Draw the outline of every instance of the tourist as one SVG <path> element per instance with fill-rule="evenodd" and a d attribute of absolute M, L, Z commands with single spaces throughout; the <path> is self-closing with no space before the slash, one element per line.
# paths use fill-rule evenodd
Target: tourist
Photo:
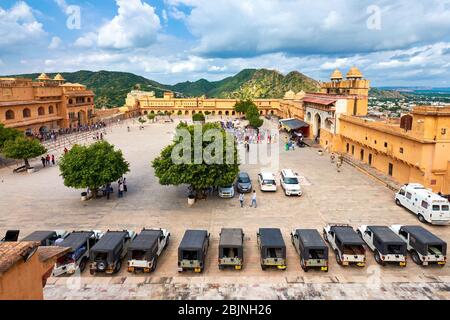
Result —
<path fill-rule="evenodd" d="M 110 201 L 110 195 L 112 191 L 112 187 L 111 184 L 107 184 L 105 190 L 106 196 L 108 201 L 109 199 Z"/>
<path fill-rule="evenodd" d="M 46 158 L 46 165 L 50 166 L 50 159 L 51 161 L 50 155 L 47 155 Z"/>
<path fill-rule="evenodd" d="M 103 140 L 103 133 L 100 133 L 100 140 Z"/>
<path fill-rule="evenodd" d="M 51 157 L 52 165 L 54 166 L 56 164 L 55 157 L 53 154 Z"/>
<path fill-rule="evenodd" d="M 46 166 L 46 159 L 43 157 L 41 157 L 41 161 L 43 165 L 44 169 Z"/>
<path fill-rule="evenodd" d="M 124 191 L 124 187 L 123 183 L 121 184 L 119 184 L 118 191 L 118 196 L 119 198 L 123 198 Z"/>
<path fill-rule="evenodd" d="M 64 154 L 67 154 L 68 153 L 68 149 L 66 148 L 64 148 Z"/>
<path fill-rule="evenodd" d="M 250 207 L 258 208 L 257 207 L 257 199 L 256 190 L 254 190 L 253 193 L 252 198 L 252 202 Z"/>
<path fill-rule="evenodd" d="M 241 207 L 242 209 L 244 206 L 244 198 L 245 200 L 244 195 L 242 192 L 239 197 L 239 199 Z"/>
<path fill-rule="evenodd" d="M 123 179 L 122 183 L 124 188 L 124 192 L 126 193 L 128 192 L 127 185 L 126 179 L 127 181 L 126 177 L 123 177 Z"/>

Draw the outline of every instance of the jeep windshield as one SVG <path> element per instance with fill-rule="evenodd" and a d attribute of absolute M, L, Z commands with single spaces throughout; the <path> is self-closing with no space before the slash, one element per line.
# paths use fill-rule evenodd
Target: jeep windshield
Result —
<path fill-rule="evenodd" d="M 285 184 L 294 185 L 298 185 L 299 183 L 298 179 L 296 178 L 285 178 L 284 180 Z"/>

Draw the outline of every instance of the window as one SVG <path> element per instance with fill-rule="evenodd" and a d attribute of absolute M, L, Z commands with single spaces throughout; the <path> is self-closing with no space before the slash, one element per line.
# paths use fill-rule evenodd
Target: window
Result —
<path fill-rule="evenodd" d="M 377 140 L 376 141 L 375 139 L 374 144 L 377 144 Z"/>
<path fill-rule="evenodd" d="M 389 165 L 388 172 L 389 176 L 393 176 L 393 170 L 394 168 L 392 163 L 389 163 Z"/>
<path fill-rule="evenodd" d="M 408 192 L 406 194 L 406 198 L 410 200 L 412 199 L 412 194 Z"/>
<path fill-rule="evenodd" d="M 49 110 L 48 108 L 49 112 L 47 113 L 52 114 L 54 113 L 54 107 L 53 106 L 49 106 Z"/>
<path fill-rule="evenodd" d="M 347 143 L 346 148 L 348 154 L 350 150 L 350 145 Z"/>
<path fill-rule="evenodd" d="M 40 107 L 38 110 L 38 115 L 41 116 L 45 115 L 45 111 L 43 107 Z"/>
<path fill-rule="evenodd" d="M 401 189 L 399 192 L 399 195 L 405 196 L 405 190 Z"/>
<path fill-rule="evenodd" d="M 404 153 L 404 148 L 400 148 L 399 152 L 402 154 Z"/>
<path fill-rule="evenodd" d="M 15 117 L 14 111 L 10 110 L 8 110 L 7 112 L 6 110 L 5 116 L 6 120 L 13 120 Z"/>
<path fill-rule="evenodd" d="M 355 151 L 355 146 L 352 146 L 352 155 L 354 155 Z"/>
<path fill-rule="evenodd" d="M 386 147 L 388 147 L 388 143 L 386 141 L 384 144 L 384 147 L 388 148 Z"/>
<path fill-rule="evenodd" d="M 23 110 L 23 118 L 27 118 L 31 117 L 31 110 L 27 108 Z"/>
<path fill-rule="evenodd" d="M 440 206 L 438 205 L 433 205 L 432 208 L 433 211 L 440 211 Z"/>
<path fill-rule="evenodd" d="M 441 210 L 444 211 L 449 211 L 450 210 L 449 205 L 442 205 L 442 206 Z"/>
<path fill-rule="evenodd" d="M 428 209 L 429 204 L 425 201 L 422 201 L 421 205 L 424 209 Z"/>

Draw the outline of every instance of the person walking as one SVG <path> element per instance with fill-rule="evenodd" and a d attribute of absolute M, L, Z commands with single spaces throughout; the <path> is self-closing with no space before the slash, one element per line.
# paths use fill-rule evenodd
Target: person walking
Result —
<path fill-rule="evenodd" d="M 241 207 L 242 208 L 244 207 L 244 203 L 245 197 L 243 193 L 241 193 L 239 197 L 239 199 Z"/>
<path fill-rule="evenodd" d="M 52 155 L 51 158 L 52 164 L 53 166 L 56 165 L 55 156 L 56 155 Z"/>
<path fill-rule="evenodd" d="M 67 154 L 68 153 L 68 149 L 66 148 L 64 148 L 64 154 Z"/>
<path fill-rule="evenodd" d="M 256 210 L 257 206 L 257 199 L 256 190 L 254 190 L 252 196 L 252 202 L 250 207 L 254 207 Z"/>
<path fill-rule="evenodd" d="M 51 161 L 50 155 L 47 155 L 46 158 L 46 165 L 50 166 L 50 159 Z"/>
<path fill-rule="evenodd" d="M 119 198 L 123 198 L 124 190 L 124 186 L 122 182 L 120 185 L 119 183 L 118 192 L 118 196 Z"/>
<path fill-rule="evenodd" d="M 107 200 L 110 200 L 111 188 L 112 190 L 111 184 L 107 184 L 105 189 L 106 193 Z"/>
<path fill-rule="evenodd" d="M 43 157 L 41 157 L 41 161 L 43 165 L 44 169 L 46 166 L 46 159 Z"/>
<path fill-rule="evenodd" d="M 126 177 L 123 177 L 123 179 L 122 183 L 124 188 L 124 192 L 126 193 L 128 192 L 127 185 L 127 181 Z"/>

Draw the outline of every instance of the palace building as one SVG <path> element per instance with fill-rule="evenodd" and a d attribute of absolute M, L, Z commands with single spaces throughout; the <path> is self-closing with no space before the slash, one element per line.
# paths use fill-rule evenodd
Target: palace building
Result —
<path fill-rule="evenodd" d="M 52 79 L 43 73 L 35 80 L 23 78 L 0 78 L 0 122 L 9 128 L 15 128 L 30 134 L 34 134 L 46 132 L 63 128 L 69 128 L 92 123 L 94 115 L 94 93 L 83 85 L 79 84 L 65 83 L 65 79 L 59 74 Z"/>

